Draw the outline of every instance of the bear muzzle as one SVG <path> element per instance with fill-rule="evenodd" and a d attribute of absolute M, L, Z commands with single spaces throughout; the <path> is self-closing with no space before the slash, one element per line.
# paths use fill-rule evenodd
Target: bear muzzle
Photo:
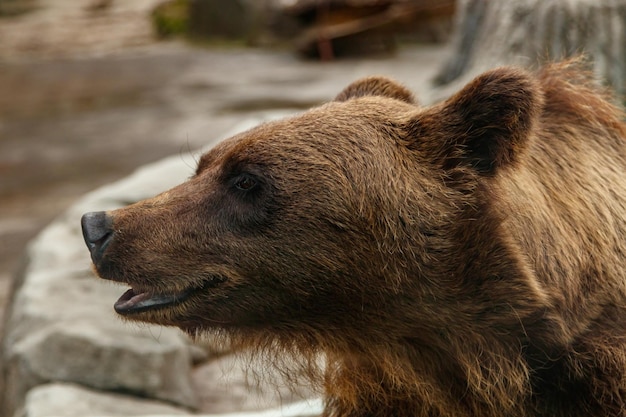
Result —
<path fill-rule="evenodd" d="M 193 283 L 186 288 L 157 289 L 146 285 L 145 280 L 134 279 L 130 281 L 124 271 L 124 267 L 117 266 L 112 267 L 111 259 L 107 259 L 107 252 L 115 251 L 116 247 L 110 246 L 115 239 L 115 231 L 113 227 L 114 217 L 103 211 L 86 213 L 82 216 L 81 221 L 82 233 L 97 275 L 104 279 L 112 280 L 128 284 L 131 288 L 124 293 L 114 304 L 114 308 L 117 313 L 125 316 L 132 315 L 149 311 L 174 307 L 184 302 L 191 297 L 217 287 L 229 279 L 220 273 L 209 273 L 200 281 Z"/>

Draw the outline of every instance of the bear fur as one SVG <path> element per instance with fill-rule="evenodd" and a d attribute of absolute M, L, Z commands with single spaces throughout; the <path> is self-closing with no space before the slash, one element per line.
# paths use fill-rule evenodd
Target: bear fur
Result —
<path fill-rule="evenodd" d="M 235 345 L 297 359 L 325 392 L 327 417 L 427 416 L 431 417 L 626 416 L 626 128 L 622 111 L 600 90 L 577 62 L 554 63 L 534 72 L 504 66 L 480 75 L 450 99 L 430 107 L 420 107 L 407 89 L 383 77 L 365 78 L 347 87 L 334 101 L 285 120 L 270 122 L 226 140 L 201 157 L 195 175 L 186 182 L 155 197 L 116 211 L 85 214 L 82 227 L 98 275 L 133 287 L 114 305 L 118 313 L 129 319 L 180 327 L 191 334 L 216 332 Z"/>

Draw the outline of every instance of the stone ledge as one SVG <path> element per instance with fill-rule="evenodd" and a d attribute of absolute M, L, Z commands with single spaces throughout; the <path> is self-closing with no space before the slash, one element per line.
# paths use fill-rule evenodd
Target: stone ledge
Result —
<path fill-rule="evenodd" d="M 169 416 L 182 415 L 189 415 L 189 411 L 154 401 L 120 394 L 102 392 L 91 390 L 74 384 L 54 383 L 39 386 L 31 390 L 27 395 L 24 407 L 15 415 L 22 417 L 77 417 L 100 416 L 120 417 L 125 416 L 141 416 L 149 414 Z"/>
<path fill-rule="evenodd" d="M 171 417 L 181 415 L 192 415 L 185 410 L 151 400 L 143 399 L 120 394 L 108 393 L 91 390 L 72 384 L 55 383 L 40 386 L 30 391 L 26 399 L 24 408 L 17 413 L 15 417 L 128 417 L 132 416 L 153 417 Z M 231 413 L 220 415 L 224 417 L 310 417 L 321 414 L 322 403 L 319 399 L 294 403 L 278 409 L 272 409 L 259 412 Z M 219 417 L 215 414 L 197 415 L 197 417 Z"/>

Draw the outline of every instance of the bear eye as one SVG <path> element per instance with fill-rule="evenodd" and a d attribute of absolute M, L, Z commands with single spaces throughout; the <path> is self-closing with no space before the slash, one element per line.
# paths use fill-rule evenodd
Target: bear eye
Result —
<path fill-rule="evenodd" d="M 257 181 L 251 176 L 247 174 L 243 174 L 236 180 L 235 185 L 236 188 L 242 191 L 248 191 L 255 187 L 257 185 Z"/>

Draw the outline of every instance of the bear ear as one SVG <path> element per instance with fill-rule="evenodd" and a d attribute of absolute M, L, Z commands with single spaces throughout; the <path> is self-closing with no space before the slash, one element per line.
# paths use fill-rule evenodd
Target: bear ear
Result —
<path fill-rule="evenodd" d="M 542 108 L 542 97 L 539 88 L 530 74 L 517 69 L 504 67 L 487 72 L 474 79 L 458 93 L 443 103 L 432 107 L 417 115 L 410 123 L 408 142 L 413 148 L 425 150 L 445 168 L 468 164 L 482 174 L 493 174 L 501 167 L 514 162 L 526 146 L 534 125 Z"/>
<path fill-rule="evenodd" d="M 413 94 L 407 88 L 388 78 L 380 76 L 373 76 L 360 79 L 352 83 L 336 96 L 335 101 L 343 102 L 354 98 L 370 96 L 379 96 L 391 98 L 406 102 L 412 104 L 417 104 Z"/>

